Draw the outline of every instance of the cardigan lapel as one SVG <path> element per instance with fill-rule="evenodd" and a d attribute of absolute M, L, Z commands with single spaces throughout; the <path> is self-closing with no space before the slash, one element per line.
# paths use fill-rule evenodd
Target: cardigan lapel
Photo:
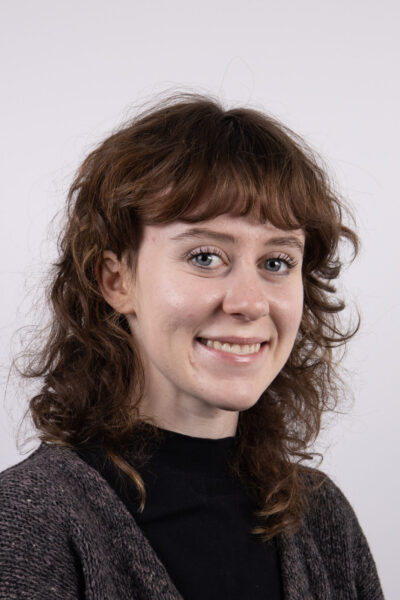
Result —
<path fill-rule="evenodd" d="M 159 598 L 166 600 L 183 600 L 164 566 L 137 523 L 118 496 L 98 472 L 87 464 L 74 452 L 65 448 L 55 450 L 65 455 L 65 472 L 68 478 L 75 483 L 74 505 L 70 507 L 71 522 L 70 527 L 73 536 L 75 549 L 79 554 L 84 565 L 86 592 L 84 597 L 88 600 L 96 600 L 100 597 L 106 597 L 104 590 L 109 590 L 107 597 L 117 597 L 123 600 L 131 599 L 152 600 Z M 114 584 L 91 559 L 92 551 L 95 547 L 97 556 L 110 566 Z M 95 516 L 90 521 L 90 515 Z"/>

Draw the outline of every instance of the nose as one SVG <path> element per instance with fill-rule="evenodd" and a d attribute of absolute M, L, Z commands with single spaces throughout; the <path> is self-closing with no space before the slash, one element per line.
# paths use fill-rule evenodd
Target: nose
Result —
<path fill-rule="evenodd" d="M 248 265 L 244 265 L 236 269 L 235 273 L 232 271 L 226 279 L 226 288 L 223 301 L 223 309 L 225 313 L 244 318 L 248 320 L 255 320 L 269 314 L 270 307 L 269 303 L 268 284 L 265 279 L 261 277 L 256 268 Z"/>

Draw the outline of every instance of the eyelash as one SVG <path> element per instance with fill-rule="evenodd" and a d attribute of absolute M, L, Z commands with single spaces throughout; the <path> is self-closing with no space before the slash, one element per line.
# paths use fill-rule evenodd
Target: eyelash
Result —
<path fill-rule="evenodd" d="M 216 248 L 204 247 L 199 248 L 191 251 L 188 256 L 188 260 L 192 260 L 196 257 L 202 255 L 215 255 L 222 259 L 223 255 L 221 251 Z M 282 254 L 277 255 L 265 260 L 274 260 L 279 261 L 285 264 L 288 269 L 292 269 L 299 263 L 294 259 L 286 254 Z M 201 269 L 208 270 L 213 270 L 207 266 L 203 266 L 196 264 L 192 262 L 197 267 Z M 280 271 L 270 271 L 268 272 L 281 274 Z"/>

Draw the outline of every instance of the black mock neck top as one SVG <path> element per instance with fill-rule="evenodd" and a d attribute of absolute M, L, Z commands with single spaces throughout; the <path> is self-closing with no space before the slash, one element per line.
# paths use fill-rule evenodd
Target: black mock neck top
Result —
<path fill-rule="evenodd" d="M 283 600 L 282 586 L 278 553 L 274 542 L 261 542 L 249 531 L 256 525 L 252 516 L 253 505 L 237 481 L 231 476 L 226 465 L 227 454 L 235 443 L 235 436 L 218 439 L 198 438 L 162 429 L 162 440 L 148 461 L 141 466 L 134 465 L 144 480 L 146 492 L 146 501 L 143 513 L 138 512 L 139 498 L 136 486 L 125 474 L 118 470 L 99 448 L 84 449 L 79 451 L 81 458 L 98 470 L 123 501 L 147 538 L 185 600 L 244 600 Z"/>

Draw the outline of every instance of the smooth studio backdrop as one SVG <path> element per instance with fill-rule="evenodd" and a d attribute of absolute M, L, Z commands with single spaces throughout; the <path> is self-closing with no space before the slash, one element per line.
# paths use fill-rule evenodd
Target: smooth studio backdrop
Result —
<path fill-rule="evenodd" d="M 355 208 L 362 247 L 359 259 L 343 274 L 345 292 L 361 310 L 362 328 L 345 355 L 346 379 L 353 393 L 346 398 L 347 413 L 332 420 L 330 430 L 324 433 L 319 447 L 326 453 L 322 467 L 338 483 L 354 507 L 372 548 L 387 599 L 399 598 L 398 507 L 400 503 L 398 472 L 399 391 L 397 382 L 400 298 L 399 255 L 399 105 L 400 11 L 398 2 L 362 0 L 245 1 L 137 0 L 71 0 L 67 2 L 4 0 L 0 3 L 1 84 L 0 270 L 1 274 L 0 317 L 1 345 L 0 470 L 25 458 L 16 448 L 15 435 L 30 392 L 8 375 L 12 353 L 21 349 L 21 342 L 14 332 L 20 327 L 45 318 L 45 311 L 34 312 L 34 303 L 40 300 L 46 269 L 54 258 L 58 219 L 50 226 L 50 221 L 61 209 L 76 167 L 94 145 L 135 112 L 135 107 L 164 91 L 179 89 L 215 94 L 228 105 L 247 104 L 271 113 L 304 137 L 325 158 L 341 192 Z"/>

